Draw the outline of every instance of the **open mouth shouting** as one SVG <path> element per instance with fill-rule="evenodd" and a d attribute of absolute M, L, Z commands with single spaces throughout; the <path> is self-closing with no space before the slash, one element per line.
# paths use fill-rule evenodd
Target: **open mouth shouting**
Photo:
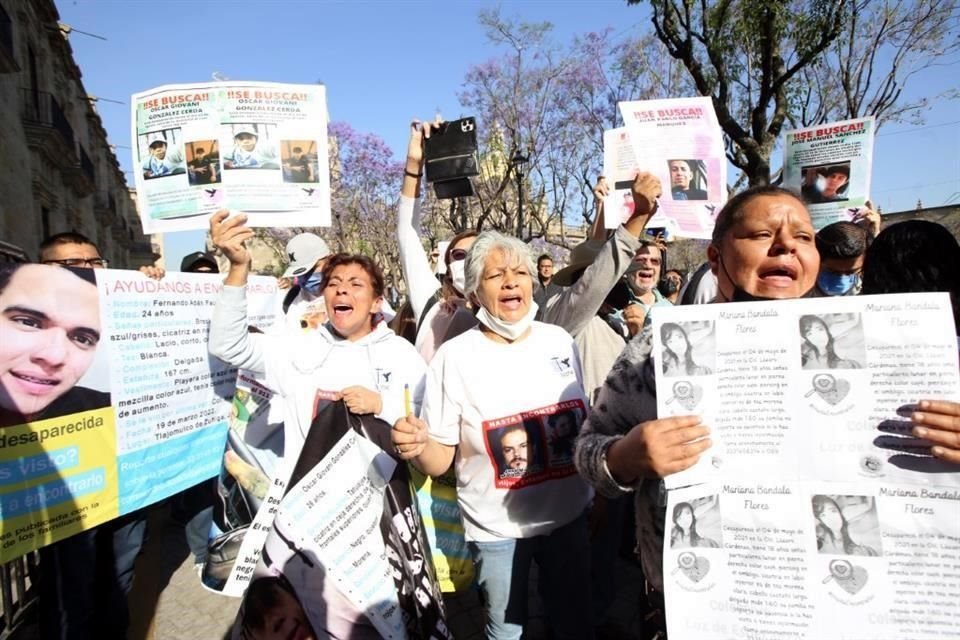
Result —
<path fill-rule="evenodd" d="M 335 319 L 344 319 L 350 316 L 353 311 L 354 307 L 352 305 L 345 303 L 336 303 L 333 307 Z"/>
<path fill-rule="evenodd" d="M 778 263 L 765 265 L 760 268 L 758 275 L 762 282 L 768 286 L 780 288 L 793 286 L 798 277 L 798 268 L 793 262 L 779 262 Z"/>

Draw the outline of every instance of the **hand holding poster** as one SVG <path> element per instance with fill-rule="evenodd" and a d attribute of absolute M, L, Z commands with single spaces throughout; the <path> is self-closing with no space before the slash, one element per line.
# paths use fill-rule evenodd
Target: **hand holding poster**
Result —
<path fill-rule="evenodd" d="M 138 202 L 144 233 L 207 228 L 207 216 L 219 209 L 241 210 L 248 214 L 250 226 L 330 226 L 330 211 L 326 99 L 323 85 L 288 85 L 254 82 L 230 82 L 164 86 L 132 96 L 133 160 Z"/>
<path fill-rule="evenodd" d="M 234 372 L 208 357 L 206 333 L 215 295 L 222 286 L 213 275 L 177 274 L 155 282 L 136 272 L 66 268 L 46 265 L 15 264 L 0 266 L 1 356 L 0 391 L 0 561 L 5 561 L 156 502 L 216 474 L 225 435 Z M 250 284 L 251 295 L 258 300 L 275 293 L 275 284 L 265 279 Z"/>
<path fill-rule="evenodd" d="M 710 98 L 682 98 L 678 99 L 628 102 L 619 103 L 636 164 L 629 179 L 623 168 L 630 159 L 623 147 L 624 140 L 620 130 L 605 133 L 605 166 L 615 166 L 616 175 L 613 192 L 607 201 L 618 198 L 626 204 L 632 178 L 638 170 L 648 172 L 660 178 L 664 191 L 658 212 L 648 223 L 648 228 L 664 227 L 668 234 L 680 237 L 710 239 L 715 215 L 727 198 L 727 164 L 722 135 Z M 624 221 L 618 215 L 606 215 L 607 228 L 614 228 Z M 622 205 L 612 211 L 621 211 Z"/>
<path fill-rule="evenodd" d="M 335 637 L 366 637 L 375 633 L 392 640 L 449 639 L 439 589 L 428 554 L 417 506 L 411 490 L 407 468 L 384 451 L 390 446 L 389 425 L 374 417 L 349 414 L 343 402 L 322 402 L 289 479 L 287 494 L 283 497 L 234 629 L 234 637 L 250 631 L 248 611 L 265 606 L 252 596 L 261 581 L 281 577 L 299 603 L 303 616 L 318 637 L 325 634 Z"/>
<path fill-rule="evenodd" d="M 870 190 L 875 122 L 873 117 L 824 124 L 805 129 L 787 132 L 784 150 L 783 186 L 800 193 L 808 208 L 815 228 L 819 229 L 835 221 L 850 221 L 867 202 Z"/>
<path fill-rule="evenodd" d="M 732 637 L 859 638 L 934 638 L 955 624 L 960 578 L 960 469 L 931 456 L 930 444 L 912 437 L 909 415 L 920 399 L 960 400 L 960 373 L 951 304 L 947 294 L 907 294 L 732 304 L 668 309 L 654 317 L 654 346 L 659 417 L 696 414 L 711 428 L 712 445 L 693 468 L 665 477 L 668 492 L 662 559 L 669 635 L 674 639 L 724 639 Z"/>

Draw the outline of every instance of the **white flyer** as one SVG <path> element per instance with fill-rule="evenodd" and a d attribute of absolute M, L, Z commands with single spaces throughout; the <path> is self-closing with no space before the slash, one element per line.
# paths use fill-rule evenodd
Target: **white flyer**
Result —
<path fill-rule="evenodd" d="M 145 234 L 207 228 L 209 215 L 222 208 L 247 212 L 250 226 L 330 226 L 330 187 L 328 154 L 326 97 L 324 85 L 293 85 L 256 82 L 221 82 L 163 86 L 132 95 L 132 116 L 133 164 L 139 211 Z"/>
<path fill-rule="evenodd" d="M 654 316 L 654 352 L 659 416 L 698 415 L 711 430 L 713 445 L 694 467 L 664 479 L 669 489 L 722 478 L 745 469 L 754 478 L 775 481 L 815 480 L 845 482 L 876 478 L 891 483 L 960 485 L 960 475 L 950 465 L 930 456 L 929 448 L 910 436 L 909 412 L 920 399 L 960 400 L 960 375 L 955 328 L 948 293 L 816 298 L 662 308 Z"/>
<path fill-rule="evenodd" d="M 706 239 L 711 237 L 716 214 L 727 199 L 727 162 L 722 133 L 711 100 L 705 97 L 623 102 L 619 104 L 636 160 L 635 171 L 649 172 L 660 178 L 663 188 L 658 216 L 660 223 L 652 219 L 648 227 L 664 226 L 669 236 Z M 607 139 L 605 135 L 605 157 Z"/>
<path fill-rule="evenodd" d="M 852 220 L 869 199 L 871 182 L 875 120 L 871 117 L 824 124 L 804 129 L 786 132 L 784 151 L 783 186 L 799 192 L 807 204 L 815 228 L 819 229 L 833 222 Z"/>
<path fill-rule="evenodd" d="M 872 640 L 955 638 L 960 602 L 960 488 L 892 486 L 876 480 L 853 483 L 800 482 L 772 483 L 742 479 L 691 486 L 669 492 L 664 537 L 664 588 L 670 640 L 727 640 L 731 638 L 770 638 Z"/>

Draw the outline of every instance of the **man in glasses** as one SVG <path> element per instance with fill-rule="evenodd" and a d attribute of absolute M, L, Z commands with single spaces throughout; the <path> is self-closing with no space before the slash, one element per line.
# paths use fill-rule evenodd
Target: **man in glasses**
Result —
<path fill-rule="evenodd" d="M 77 268 L 91 268 L 96 269 L 109 267 L 109 261 L 102 257 L 97 246 L 85 236 L 76 232 L 62 232 L 48 237 L 40 244 L 40 263 L 46 264 Z M 140 266 L 139 271 L 148 277 L 158 280 L 163 278 L 166 270 L 153 266 Z"/>
<path fill-rule="evenodd" d="M 81 268 L 107 268 L 109 264 L 107 260 L 101 257 L 99 250 L 90 240 L 81 234 L 74 232 L 66 232 L 53 235 L 44 240 L 40 246 L 40 262 L 44 264 L 56 264 L 62 266 Z"/>
<path fill-rule="evenodd" d="M 40 549 L 41 587 L 40 600 L 41 636 L 51 638 L 124 637 L 129 621 L 127 598 L 132 587 L 135 561 L 142 546 L 146 531 L 146 516 L 144 511 L 136 511 Z M 109 262 L 102 257 L 96 245 L 81 233 L 65 232 L 49 236 L 40 244 L 40 263 L 78 269 L 100 269 L 108 267 Z M 150 266 L 139 269 L 145 275 L 157 279 L 163 277 L 165 270 Z"/>

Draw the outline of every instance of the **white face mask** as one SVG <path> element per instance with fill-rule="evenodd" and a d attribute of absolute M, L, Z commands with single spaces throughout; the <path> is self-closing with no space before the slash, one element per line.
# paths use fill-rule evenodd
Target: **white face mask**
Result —
<path fill-rule="evenodd" d="M 452 284 L 457 291 L 462 294 L 465 287 L 465 260 L 456 260 L 449 263 L 447 267 L 451 277 Z"/>
<path fill-rule="evenodd" d="M 538 306 L 535 302 L 531 301 L 529 310 L 525 316 L 516 322 L 508 322 L 495 317 L 491 314 L 481 305 L 475 316 L 479 322 L 495 333 L 508 340 L 515 341 L 529 329 L 535 317 L 538 310 Z"/>

